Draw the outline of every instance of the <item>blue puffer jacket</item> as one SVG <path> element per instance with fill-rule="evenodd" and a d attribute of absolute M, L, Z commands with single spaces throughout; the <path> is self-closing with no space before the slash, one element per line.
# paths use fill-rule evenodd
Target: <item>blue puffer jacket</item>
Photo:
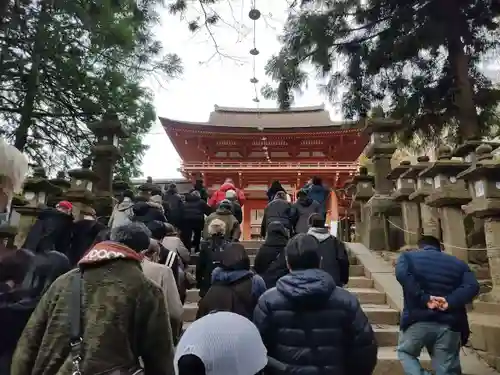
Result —
<path fill-rule="evenodd" d="M 347 374 L 366 375 L 371 374 L 376 364 L 377 348 L 373 331 L 355 296 L 341 288 L 337 288 L 331 276 L 319 268 L 306 270 L 294 271 L 278 280 L 276 287 L 265 292 L 259 300 L 254 313 L 254 321 L 260 332 L 270 356 L 285 365 L 283 370 L 271 370 L 271 374 L 317 375 L 322 374 L 349 375 Z"/>
<path fill-rule="evenodd" d="M 402 331 L 418 321 L 433 321 L 449 325 L 451 329 L 462 333 L 462 344 L 466 343 L 469 333 L 469 328 L 467 318 L 466 307 L 479 292 L 479 285 L 474 274 L 466 263 L 453 256 L 449 255 L 434 247 L 429 246 L 417 251 L 405 253 L 400 256 L 396 265 L 396 276 L 403 288 L 404 298 L 404 308 L 400 323 Z M 431 296 L 441 296 L 447 299 L 449 306 L 447 311 L 432 310 L 425 306 Z"/>
<path fill-rule="evenodd" d="M 307 192 L 308 196 L 311 200 L 316 201 L 320 204 L 323 210 L 326 211 L 326 202 L 328 198 L 329 192 L 327 188 L 324 187 L 326 186 L 321 185 L 317 185 L 309 184 L 304 187 L 304 188 Z"/>

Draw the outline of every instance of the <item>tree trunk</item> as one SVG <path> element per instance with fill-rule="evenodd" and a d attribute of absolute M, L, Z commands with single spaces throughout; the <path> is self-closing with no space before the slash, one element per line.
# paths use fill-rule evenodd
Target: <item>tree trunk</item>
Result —
<path fill-rule="evenodd" d="M 18 150 L 23 151 L 27 143 L 29 130 L 31 126 L 36 103 L 36 98 L 38 93 L 39 83 L 40 67 L 44 45 L 44 34 L 45 26 L 48 16 L 45 6 L 42 3 L 36 31 L 31 60 L 31 67 L 26 82 L 26 94 L 24 98 L 20 113 L 21 115 L 18 127 L 15 132 L 15 140 L 14 145 Z"/>
<path fill-rule="evenodd" d="M 469 56 L 465 53 L 460 24 L 460 13 L 458 7 L 452 3 L 451 6 L 454 11 L 450 11 L 448 42 L 448 58 L 455 80 L 456 89 L 455 102 L 458 108 L 459 133 L 462 141 L 480 138 L 481 134 L 474 99 L 474 94 L 472 84 L 469 73 L 469 65 L 470 61 Z"/>

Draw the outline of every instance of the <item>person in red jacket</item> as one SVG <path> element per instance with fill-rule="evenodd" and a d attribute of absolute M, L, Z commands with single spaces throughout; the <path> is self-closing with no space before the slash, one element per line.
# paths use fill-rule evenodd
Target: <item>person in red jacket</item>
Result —
<path fill-rule="evenodd" d="M 214 192 L 208 202 L 209 206 L 216 208 L 220 202 L 226 199 L 226 193 L 228 190 L 232 190 L 236 191 L 238 200 L 241 207 L 245 201 L 245 197 L 244 193 L 242 189 L 237 189 L 234 184 L 233 180 L 228 177 L 218 190 Z"/>

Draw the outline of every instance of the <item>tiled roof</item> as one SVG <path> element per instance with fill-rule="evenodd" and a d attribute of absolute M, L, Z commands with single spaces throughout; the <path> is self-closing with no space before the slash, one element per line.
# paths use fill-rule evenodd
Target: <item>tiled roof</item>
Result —
<path fill-rule="evenodd" d="M 220 107 L 216 105 L 207 122 L 185 122 L 163 118 L 159 118 L 165 127 L 172 126 L 178 127 L 185 126 L 204 126 L 247 129 L 279 129 L 302 128 L 333 127 L 340 129 L 353 128 L 357 127 L 357 122 L 353 121 L 335 122 L 330 119 L 329 112 L 325 110 L 324 106 L 304 107 L 291 108 L 291 109 L 284 111 L 275 108 L 269 109 L 257 109 Z"/>

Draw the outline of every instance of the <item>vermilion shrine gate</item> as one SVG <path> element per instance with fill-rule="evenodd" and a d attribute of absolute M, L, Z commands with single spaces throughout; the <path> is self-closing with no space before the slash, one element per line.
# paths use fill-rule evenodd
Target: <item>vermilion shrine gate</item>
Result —
<path fill-rule="evenodd" d="M 279 180 L 294 199 L 298 190 L 313 176 L 321 177 L 326 184 L 336 190 L 338 194 L 331 193 L 329 218 L 335 220 L 346 215 L 350 203 L 342 191 L 345 182 L 355 174 L 358 168 L 357 159 L 368 142 L 367 136 L 362 134 L 362 129 L 357 122 L 332 122 L 324 106 L 295 108 L 289 110 L 228 108 L 216 106 L 210 116 L 208 122 L 189 122 L 160 118 L 165 130 L 182 160 L 181 171 L 186 178 L 193 179 L 201 175 L 206 186 L 211 193 L 220 186 L 226 178 L 231 177 L 237 186 L 244 189 L 247 199 L 243 207 L 243 239 L 260 237 L 260 226 L 264 209 L 267 203 L 266 191 L 273 180 Z"/>

